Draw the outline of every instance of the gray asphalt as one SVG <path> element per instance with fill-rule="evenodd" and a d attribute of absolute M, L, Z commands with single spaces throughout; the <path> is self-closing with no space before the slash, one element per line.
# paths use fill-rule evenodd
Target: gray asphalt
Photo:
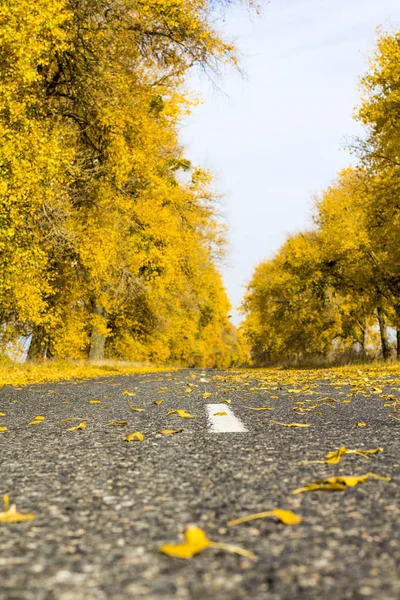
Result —
<path fill-rule="evenodd" d="M 137 600 L 226 600 L 363 599 L 398 600 L 400 596 L 400 491 L 400 422 L 390 417 L 396 407 L 385 407 L 390 395 L 400 398 L 400 380 L 383 376 L 378 383 L 382 391 L 374 391 L 375 382 L 360 376 L 356 386 L 342 375 L 333 376 L 316 373 L 262 375 L 251 372 L 242 373 L 190 370 L 28 386 L 22 389 L 7 387 L 0 391 L 1 423 L 9 429 L 0 435 L 0 494 L 7 494 L 20 512 L 36 514 L 35 521 L 0 525 L 0 600 Z M 179 542 L 186 525 L 199 525 L 213 541 L 235 544 L 255 553 L 255 560 L 209 548 L 186 562 L 159 553 L 161 544 Z M 323 477 L 338 475 L 362 475 L 369 471 L 392 478 L 391 482 L 371 480 L 343 492 L 310 492 L 292 495 L 292 490 Z M 246 433 L 213 433 L 208 426 L 205 404 L 231 399 L 230 408 L 248 429 Z M 232 527 L 226 526 L 228 520 L 277 507 L 292 510 L 303 517 L 301 525 L 286 526 L 274 519 L 258 520 Z M 302 461 L 319 459 L 341 445 L 352 449 L 384 447 L 384 452 L 367 459 L 353 455 L 344 456 L 338 465 L 302 465 Z M 319 402 L 327 396 L 336 400 L 300 415 L 293 414 L 294 402 Z M 88 419 L 85 431 L 67 431 L 80 421 L 59 422 L 72 416 Z M 166 414 L 170 409 L 187 409 L 197 419 L 184 419 Z M 143 442 L 123 442 L 123 436 L 138 430 L 146 436 Z M 288 428 L 269 421 L 311 423 L 309 429 Z M 175 436 L 161 436 L 158 429 L 186 429 Z M 106 426 L 112 420 L 128 421 L 128 427 Z M 36 415 L 46 417 L 42 424 L 27 426 Z M 273 411 L 250 411 L 250 407 L 271 406 Z M 145 412 L 132 412 L 126 399 Z M 136 397 L 122 394 L 136 389 Z M 92 399 L 101 399 L 101 404 L 89 404 Z M 366 427 L 352 427 L 363 421 Z"/>

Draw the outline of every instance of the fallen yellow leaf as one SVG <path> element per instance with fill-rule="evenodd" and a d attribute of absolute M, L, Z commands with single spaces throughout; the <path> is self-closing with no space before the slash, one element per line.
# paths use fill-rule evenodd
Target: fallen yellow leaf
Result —
<path fill-rule="evenodd" d="M 106 426 L 128 426 L 128 422 L 125 421 L 115 420 L 108 423 L 107 422 Z"/>
<path fill-rule="evenodd" d="M 353 428 L 362 427 L 366 427 L 368 426 L 367 423 L 363 422 L 358 422 L 353 425 Z"/>
<path fill-rule="evenodd" d="M 26 521 L 35 519 L 35 514 L 23 514 L 16 511 L 16 505 L 11 505 L 9 508 L 9 499 L 7 495 L 3 496 L 4 508 L 3 512 L 0 512 L 0 523 L 14 523 Z"/>
<path fill-rule="evenodd" d="M 180 433 L 184 431 L 184 429 L 175 430 L 169 429 L 162 429 L 164 430 L 159 430 L 157 433 L 165 435 L 175 434 Z"/>
<path fill-rule="evenodd" d="M 270 420 L 271 423 L 273 423 L 284 426 L 288 427 L 292 427 L 307 428 L 311 426 L 310 424 L 294 423 L 285 423 L 279 422 L 275 420 Z"/>
<path fill-rule="evenodd" d="M 4 432 L 7 431 L 7 427 L 5 426 L 0 426 L 0 432 Z"/>
<path fill-rule="evenodd" d="M 366 450 L 351 450 L 344 447 L 341 447 L 336 450 L 328 452 L 324 460 L 306 461 L 302 464 L 338 464 L 342 456 L 346 454 L 354 454 L 362 456 L 368 460 L 368 454 L 376 454 L 380 452 L 383 452 L 383 448 L 378 448 Z"/>
<path fill-rule="evenodd" d="M 163 400 L 162 399 L 160 400 L 154 401 L 153 404 L 158 405 L 162 404 Z"/>
<path fill-rule="evenodd" d="M 6 416 L 5 415 L 5 413 L 4 412 L 0 412 L 0 417 Z"/>
<path fill-rule="evenodd" d="M 168 544 L 161 546 L 159 550 L 166 555 L 178 558 L 187 559 L 191 558 L 206 548 L 210 547 L 210 543 L 204 531 L 196 527 L 187 529 L 185 533 L 185 542 L 178 544 Z"/>
<path fill-rule="evenodd" d="M 138 432 L 133 432 L 125 437 L 124 440 L 125 441 L 130 442 L 133 440 L 143 441 L 144 440 L 144 436 L 142 433 Z"/>
<path fill-rule="evenodd" d="M 101 402 L 101 400 L 90 400 L 90 404 L 100 404 Z"/>
<path fill-rule="evenodd" d="M 87 425 L 85 421 L 83 421 L 77 425 L 73 427 L 68 429 L 70 431 L 76 431 L 85 429 Z"/>
<path fill-rule="evenodd" d="M 223 543 L 213 542 L 208 539 L 204 531 L 197 527 L 186 529 L 185 536 L 185 542 L 178 544 L 168 544 L 161 546 L 159 551 L 169 556 L 184 559 L 189 559 L 207 548 L 214 548 L 223 550 L 241 555 L 251 559 L 255 558 L 253 553 L 233 545 Z"/>
<path fill-rule="evenodd" d="M 208 392 L 206 392 L 202 394 L 203 399 L 204 398 L 207 398 L 212 396 L 212 393 Z"/>
<path fill-rule="evenodd" d="M 302 518 L 289 510 L 279 509 L 274 509 L 272 510 L 259 513 L 251 514 L 241 518 L 229 521 L 227 524 L 228 526 L 232 526 L 240 524 L 249 521 L 262 518 L 269 517 L 276 517 L 283 523 L 287 525 L 293 525 L 298 524 L 302 522 Z"/>
<path fill-rule="evenodd" d="M 357 485 L 365 482 L 367 478 L 374 478 L 383 481 L 390 481 L 391 477 L 383 477 L 370 472 L 369 472 L 362 476 L 340 476 L 323 479 L 307 484 L 302 488 L 297 489 L 292 492 L 292 494 L 296 494 L 308 491 L 343 491 L 349 487 L 353 487 Z"/>
<path fill-rule="evenodd" d="M 123 393 L 123 395 L 131 396 L 132 397 L 136 395 L 136 393 L 134 392 L 128 391 L 130 390 L 125 390 Z"/>
<path fill-rule="evenodd" d="M 219 412 L 214 413 L 214 416 L 226 416 L 229 414 L 223 411 L 219 411 Z"/>
<path fill-rule="evenodd" d="M 175 409 L 168 411 L 167 415 L 177 414 L 179 417 L 184 418 L 195 418 L 195 417 L 185 410 L 179 409 Z"/>

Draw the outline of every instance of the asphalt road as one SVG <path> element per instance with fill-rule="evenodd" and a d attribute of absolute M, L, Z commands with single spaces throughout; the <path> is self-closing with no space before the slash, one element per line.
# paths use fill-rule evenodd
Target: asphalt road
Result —
<path fill-rule="evenodd" d="M 394 398 L 400 398 L 400 381 L 393 377 L 369 378 L 360 373 L 355 381 L 339 374 L 334 376 L 316 372 L 263 374 L 196 370 L 128 376 L 2 389 L 0 395 L 1 424 L 8 427 L 0 436 L 0 494 L 7 494 L 20 512 L 36 514 L 34 521 L 0 525 L 0 598 L 6 600 L 170 600 L 232 600 L 363 599 L 398 600 L 400 596 L 400 492 L 400 423 Z M 213 541 L 234 544 L 255 553 L 255 560 L 211 548 L 186 561 L 159 553 L 161 544 L 179 542 L 186 525 L 199 525 Z M 369 472 L 393 478 L 390 482 L 369 479 L 363 484 L 343 491 L 291 493 L 294 489 L 321 478 L 342 475 L 362 475 Z M 208 419 L 208 404 L 225 404 L 245 428 L 244 432 L 215 433 Z M 271 517 L 227 528 L 227 520 L 275 508 L 290 509 L 303 518 L 301 525 L 288 526 Z M 353 449 L 385 449 L 368 460 L 359 455 L 345 455 L 338 465 L 322 464 L 303 465 L 303 461 L 317 460 L 341 446 Z M 122 439 L 134 430 L 144 434 L 144 440 L 127 443 Z M 60 421 L 69 418 L 86 419 L 87 427 L 79 431 L 67 430 L 81 421 Z M 166 414 L 175 408 L 188 410 L 196 419 Z M 311 424 L 309 428 L 290 428 L 270 421 Z M 185 429 L 176 435 L 161 435 L 159 429 Z M 36 415 L 46 418 L 36 425 L 28 425 Z M 126 421 L 128 426 L 106 425 L 114 420 Z M 268 405 L 274 410 L 250 410 Z M 130 407 L 146 409 L 142 412 L 133 412 Z M 312 408 L 296 415 L 299 409 Z"/>

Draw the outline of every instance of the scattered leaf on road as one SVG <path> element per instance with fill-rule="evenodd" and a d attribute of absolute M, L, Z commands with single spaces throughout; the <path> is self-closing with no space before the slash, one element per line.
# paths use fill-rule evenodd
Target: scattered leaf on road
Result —
<path fill-rule="evenodd" d="M 142 433 L 138 432 L 133 432 L 125 437 L 124 440 L 125 441 L 130 442 L 134 440 L 142 441 L 144 440 L 144 436 Z"/>
<path fill-rule="evenodd" d="M 259 513 L 251 514 L 241 518 L 229 521 L 227 524 L 228 526 L 232 526 L 240 524 L 251 520 L 260 519 L 268 517 L 276 517 L 283 523 L 287 525 L 293 525 L 298 524 L 302 522 L 302 518 L 289 510 L 279 509 L 274 509 L 272 510 Z"/>
<path fill-rule="evenodd" d="M 128 426 L 128 422 L 125 421 L 115 420 L 106 424 L 106 426 Z"/>
<path fill-rule="evenodd" d="M 172 409 L 174 410 L 169 410 L 167 414 L 169 415 L 176 414 L 180 417 L 183 418 L 195 418 L 195 417 L 185 410 L 179 409 Z"/>
<path fill-rule="evenodd" d="M 306 461 L 302 464 L 338 464 L 342 457 L 346 454 L 351 454 L 363 456 L 364 458 L 369 459 L 368 454 L 375 454 L 383 452 L 383 448 L 355 450 L 348 449 L 344 447 L 341 447 L 336 450 L 328 452 L 324 460 Z"/>
<path fill-rule="evenodd" d="M 323 479 L 307 484 L 303 487 L 293 491 L 292 494 L 296 494 L 308 491 L 343 491 L 349 487 L 353 487 L 357 485 L 365 482 L 367 478 L 374 478 L 383 481 L 390 481 L 391 477 L 383 477 L 370 472 L 369 472 L 362 476 L 340 476 Z"/>
<path fill-rule="evenodd" d="M 3 512 L 0 512 L 0 523 L 14 523 L 26 521 L 35 519 L 35 514 L 23 514 L 16 511 L 16 505 L 11 505 L 9 508 L 9 499 L 7 495 L 3 496 L 4 507 Z"/>
<path fill-rule="evenodd" d="M 184 429 L 175 430 L 169 429 L 162 429 L 164 430 L 159 430 L 157 433 L 164 435 L 170 435 L 180 433 L 184 431 Z"/>
<path fill-rule="evenodd" d="M 310 424 L 294 423 L 285 423 L 279 422 L 275 420 L 270 420 L 270 422 L 276 424 L 281 425 L 286 427 L 290 427 L 307 428 L 311 426 Z"/>
<path fill-rule="evenodd" d="M 228 414 L 229 413 L 222 411 L 221 411 L 214 413 L 213 417 L 214 416 L 227 416 Z"/>
<path fill-rule="evenodd" d="M 213 548 L 223 550 L 229 552 L 238 554 L 247 558 L 254 559 L 255 557 L 253 553 L 236 546 L 229 544 L 214 542 L 208 539 L 204 531 L 200 528 L 194 527 L 186 530 L 185 535 L 185 542 L 178 544 L 168 544 L 161 546 L 159 551 L 169 556 L 184 559 L 189 559 L 207 548 Z"/>
<path fill-rule="evenodd" d="M 83 421 L 77 425 L 73 427 L 68 429 L 70 431 L 76 431 L 85 429 L 87 425 L 85 421 Z"/>

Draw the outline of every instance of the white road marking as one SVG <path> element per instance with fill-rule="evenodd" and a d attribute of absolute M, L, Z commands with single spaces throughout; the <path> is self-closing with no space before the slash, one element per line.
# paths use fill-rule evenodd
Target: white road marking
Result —
<path fill-rule="evenodd" d="M 225 403 L 221 404 L 206 404 L 211 430 L 216 433 L 246 432 L 247 430 L 241 421 L 234 415 L 232 411 Z M 225 416 L 215 415 L 219 412 L 227 413 Z"/>

